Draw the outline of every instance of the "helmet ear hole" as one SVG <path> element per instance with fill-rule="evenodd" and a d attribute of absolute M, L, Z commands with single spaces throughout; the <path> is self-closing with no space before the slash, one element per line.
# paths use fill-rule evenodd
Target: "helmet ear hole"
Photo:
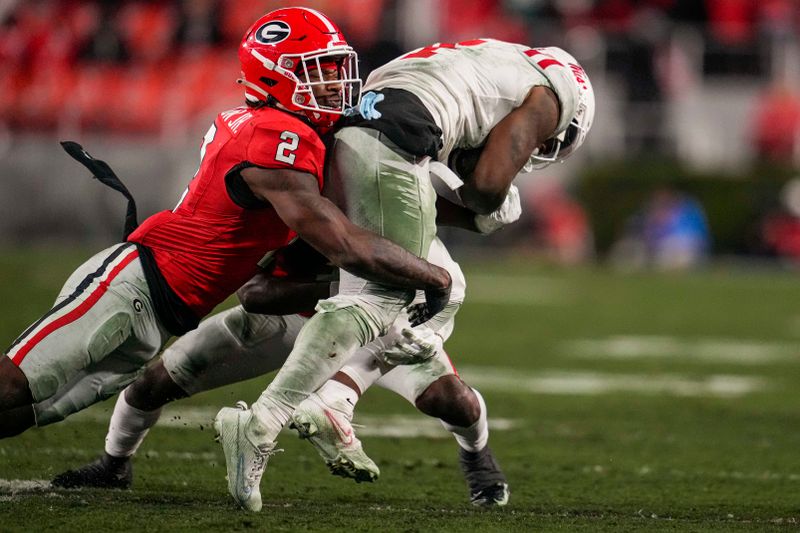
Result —
<path fill-rule="evenodd" d="M 278 84 L 278 81 L 274 79 L 268 78 L 266 76 L 263 76 L 258 79 L 267 86 L 269 87 L 273 87 Z"/>

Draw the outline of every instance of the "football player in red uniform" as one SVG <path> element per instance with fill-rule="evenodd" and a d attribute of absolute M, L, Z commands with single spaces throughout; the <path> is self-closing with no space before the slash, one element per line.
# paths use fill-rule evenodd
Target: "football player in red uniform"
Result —
<path fill-rule="evenodd" d="M 241 305 L 214 315 L 203 321 L 199 327 L 177 340 L 136 380 L 120 393 L 113 411 L 105 441 L 105 453 L 93 462 L 57 475 L 52 482 L 55 487 L 129 488 L 133 482 L 132 459 L 151 427 L 156 424 L 164 404 L 218 387 L 264 375 L 281 367 L 291 350 L 299 331 L 311 315 L 317 302 L 336 292 L 337 281 L 336 272 L 326 259 L 300 239 L 276 252 L 268 265 L 237 292 Z M 427 260 L 450 271 L 453 284 L 448 311 L 443 311 L 427 323 L 446 337 L 450 330 L 448 316 L 455 312 L 464 297 L 464 277 L 457 263 L 452 260 L 442 244 L 436 241 Z M 355 359 L 399 351 L 402 357 L 407 357 L 401 346 L 412 350 L 415 343 L 425 341 L 404 336 L 401 332 L 408 323 L 400 321 L 394 331 L 366 346 L 354 355 Z M 458 406 L 451 406 L 452 413 L 444 414 L 442 407 L 458 402 L 459 396 L 435 399 L 427 392 L 427 414 L 459 420 L 465 416 Z M 347 469 L 348 477 L 358 474 L 357 481 L 373 481 L 380 474 L 377 466 L 364 454 L 365 465 Z M 417 396 L 395 382 L 408 380 L 399 379 L 387 387 L 413 402 Z M 361 446 L 358 438 L 353 438 L 347 459 L 351 461 Z M 331 471 L 340 475 L 347 466 L 338 463 Z M 445 365 L 450 363 L 442 353 Z"/>
<path fill-rule="evenodd" d="M 287 314 L 308 307 L 328 294 L 327 282 L 276 283 L 260 274 L 239 291 L 244 307 L 234 308 L 209 319 L 202 327 L 173 344 L 159 363 L 149 367 L 146 374 L 129 387 L 117 402 L 106 440 L 106 452 L 101 459 L 56 477 L 54 484 L 62 486 L 128 487 L 132 479 L 130 458 L 158 417 L 161 406 L 174 399 L 271 371 L 281 364 L 292 344 L 303 319 L 296 316 L 262 316 L 254 313 Z M 391 360 L 378 352 L 392 346 L 385 336 L 361 351 L 367 357 L 352 357 L 348 371 L 337 376 L 347 387 L 332 380 L 302 404 L 306 418 L 317 430 L 312 434 L 306 426 L 301 431 L 318 449 L 334 473 L 361 481 L 371 481 L 378 476 L 378 468 L 364 453 L 350 426 L 353 405 L 362 391 L 375 381 L 402 395 L 427 414 L 441 418 L 446 428 L 454 433 L 459 444 L 459 459 L 470 489 L 470 499 L 477 506 L 502 506 L 508 501 L 508 485 L 487 444 L 488 437 L 486 407 L 479 393 L 461 382 L 440 345 L 449 334 L 452 324 L 436 331 L 432 339 L 415 336 L 401 349 L 400 360 L 411 352 L 428 358 L 423 372 L 373 362 L 372 357 L 385 357 L 387 363 L 397 364 L 397 355 Z M 518 197 L 510 194 L 499 210 L 486 216 L 464 211 L 459 218 L 463 227 L 487 233 L 519 217 Z M 456 267 L 450 270 L 455 285 L 450 303 L 457 307 L 463 297 L 463 279 Z M 471 174 L 481 148 L 470 154 L 471 164 L 454 164 L 463 176 Z M 336 418 L 336 428 L 346 429 L 346 440 L 339 432 L 323 430 L 324 420 Z M 557 112 L 555 101 L 546 100 L 532 108 Z M 310 400 L 322 410 L 316 418 L 306 405 Z M 447 316 L 444 311 L 435 317 L 446 324 Z M 437 253 L 448 257 L 440 265 L 445 266 L 449 257 L 441 247 Z M 289 271 L 296 275 L 298 262 Z M 300 423 L 295 414 L 293 424 L 308 426 Z M 255 511 L 248 498 L 244 504 Z"/>
<path fill-rule="evenodd" d="M 432 315 L 448 301 L 450 274 L 349 221 L 336 206 L 320 194 L 325 150 L 318 133 L 327 130 L 357 98 L 360 83 L 356 70 L 356 55 L 333 22 L 320 12 L 303 8 L 286 8 L 265 15 L 248 30 L 239 50 L 247 105 L 219 114 L 203 140 L 200 167 L 175 208 L 147 218 L 125 241 L 95 255 L 70 275 L 52 309 L 22 333 L 0 358 L 0 438 L 15 435 L 33 425 L 50 424 L 116 393 L 134 380 L 170 337 L 191 331 L 209 311 L 257 273 L 257 262 L 270 252 L 288 244 L 299 235 L 339 267 L 368 279 L 403 288 L 425 290 Z"/>

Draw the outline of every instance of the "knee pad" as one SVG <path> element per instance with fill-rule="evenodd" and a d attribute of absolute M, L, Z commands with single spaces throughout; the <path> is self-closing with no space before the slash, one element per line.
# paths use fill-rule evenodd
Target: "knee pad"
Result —
<path fill-rule="evenodd" d="M 97 368 L 63 387 L 45 401 L 34 404 L 34 412 L 37 426 L 43 426 L 63 420 L 67 417 L 111 396 L 121 391 L 132 382 L 144 371 L 143 367 L 130 373 L 113 367 L 118 366 L 116 361 L 103 361 L 102 368 Z"/>
<path fill-rule="evenodd" d="M 327 300 L 320 301 L 315 308 L 318 313 L 310 320 L 309 327 L 313 321 L 317 338 L 309 339 L 311 343 L 319 342 L 321 347 L 328 349 L 333 349 L 332 342 L 344 343 L 348 345 L 354 343 L 359 346 L 364 346 L 382 333 L 384 327 L 381 320 L 379 320 L 362 305 L 356 303 L 345 297 L 335 297 Z M 301 335 L 302 339 L 309 335 Z"/>
<path fill-rule="evenodd" d="M 269 315 L 256 314 L 248 312 L 241 306 L 237 306 L 223 313 L 222 320 L 223 325 L 234 338 L 240 343 L 244 345 L 258 342 L 279 332 L 279 318 Z"/>
<path fill-rule="evenodd" d="M 413 405 L 416 405 L 417 399 L 434 383 L 442 377 L 454 375 L 454 370 L 449 360 L 444 354 L 440 353 L 432 359 L 416 365 L 407 365 L 397 366 L 377 380 L 378 385 L 388 389 L 402 396 Z"/>
<path fill-rule="evenodd" d="M 132 320 L 130 315 L 124 312 L 120 312 L 112 315 L 99 326 L 92 334 L 87 345 L 87 351 L 92 363 L 96 363 L 104 358 L 122 344 L 129 335 L 132 328 Z"/>

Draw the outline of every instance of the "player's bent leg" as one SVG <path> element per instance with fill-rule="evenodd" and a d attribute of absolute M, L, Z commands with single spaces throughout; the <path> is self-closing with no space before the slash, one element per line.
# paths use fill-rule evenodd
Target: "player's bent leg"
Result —
<path fill-rule="evenodd" d="M 166 404 L 179 399 L 189 397 L 189 393 L 174 382 L 166 368 L 163 359 L 152 363 L 139 378 L 126 388 L 123 392 L 125 399 L 130 406 L 140 411 L 147 412 L 153 412 L 159 410 Z"/>
<path fill-rule="evenodd" d="M 291 418 L 290 427 L 297 430 L 300 437 L 308 440 L 322 457 L 332 474 L 353 479 L 357 482 L 373 482 L 380 476 L 380 469 L 366 454 L 352 427 L 352 412 L 357 396 L 354 389 L 333 379 L 325 383 L 317 393 L 312 393 L 297 408 Z M 336 398 L 329 402 L 324 398 Z"/>
<path fill-rule="evenodd" d="M 135 378 L 138 372 L 159 350 L 169 335 L 156 318 L 136 247 L 130 244 L 119 244 L 97 254 L 76 270 L 65 283 L 53 307 L 14 341 L 6 353 L 25 375 L 33 398 L 37 425 L 41 426 L 58 421 L 96 402 L 117 393 Z"/>
<path fill-rule="evenodd" d="M 378 339 L 358 350 L 343 369 L 332 379 L 298 405 L 291 419 L 291 427 L 297 430 L 301 437 L 307 439 L 315 448 L 333 474 L 361 481 L 374 481 L 379 475 L 379 468 L 367 455 L 352 426 L 353 411 L 362 390 L 365 390 L 393 368 L 378 358 L 379 353 L 391 346 L 401 335 L 402 326 L 397 329 L 393 324 L 391 333 Z M 449 367 L 444 364 L 441 359 L 418 366 L 426 368 L 420 375 L 427 376 L 436 373 L 446 372 Z M 412 403 L 418 392 L 415 388 L 413 392 L 406 391 L 405 395 Z M 401 389 L 401 385 L 396 383 L 395 393 Z"/>
<path fill-rule="evenodd" d="M 366 298 L 339 295 L 319 303 L 316 308 L 317 312 L 305 325 L 298 336 L 294 347 L 279 373 L 252 407 L 255 414 L 254 420 L 262 426 L 253 430 L 262 433 L 264 438 L 270 441 L 275 439 L 298 405 L 310 394 L 317 389 L 345 363 L 357 348 L 372 340 L 381 332 L 388 313 L 398 314 L 404 303 L 396 300 L 388 312 L 377 305 L 373 306 L 374 314 L 364 309 L 370 306 Z"/>
<path fill-rule="evenodd" d="M 469 489 L 472 504 L 481 507 L 503 506 L 508 503 L 510 492 L 506 478 L 488 444 L 488 417 L 485 402 L 478 391 L 470 388 L 454 375 L 436 380 L 416 402 L 421 410 L 439 418 L 443 426 L 454 435 L 459 445 L 459 462 Z M 454 402 L 449 398 L 461 398 L 458 402 Z"/>
<path fill-rule="evenodd" d="M 470 426 L 480 419 L 481 409 L 476 395 L 457 375 L 445 375 L 435 381 L 416 398 L 415 405 L 421 412 L 431 417 L 438 418 L 449 425 L 465 427 Z"/>
<path fill-rule="evenodd" d="M 132 458 L 151 428 L 158 420 L 162 406 L 176 399 L 187 397 L 189 395 L 173 382 L 163 365 L 163 361 L 159 360 L 153 364 L 135 381 L 120 393 L 113 411 L 106 440 L 104 453 L 98 459 L 78 468 L 68 470 L 54 477 L 51 483 L 54 487 L 67 488 L 80 488 L 84 487 L 126 489 L 131 487 L 133 480 L 133 471 Z"/>
<path fill-rule="evenodd" d="M 435 195 L 428 176 L 429 158 L 413 156 L 400 149 L 380 132 L 367 128 L 349 127 L 336 132 L 325 190 L 355 224 L 380 234 L 420 257 L 427 257 L 436 232 L 435 221 Z M 385 333 L 414 295 L 413 291 L 401 291 L 369 282 L 342 271 L 340 278 L 340 294 L 317 305 L 318 314 L 305 326 L 291 355 L 276 379 L 253 407 L 258 420 L 268 418 L 268 408 L 282 413 L 266 423 L 273 437 L 300 403 L 345 364 L 355 350 Z"/>
<path fill-rule="evenodd" d="M 348 361 L 345 367 L 297 406 L 291 418 L 290 427 L 297 430 L 300 437 L 312 444 L 331 472 L 335 475 L 356 480 L 356 482 L 375 481 L 380 475 L 379 468 L 366 454 L 351 425 L 354 408 L 362 391 L 372 385 L 387 369 L 387 365 L 383 364 L 376 356 L 386 348 L 392 341 L 383 336 L 357 350 Z"/>
<path fill-rule="evenodd" d="M 274 316 L 249 313 L 240 305 L 211 316 L 202 322 L 199 327 L 180 338 L 167 349 L 162 358 L 166 370 L 174 383 L 191 395 L 266 374 L 280 368 L 291 352 L 299 332 L 308 319 L 299 315 Z"/>
<path fill-rule="evenodd" d="M 248 379 L 275 370 L 288 355 L 294 340 L 305 319 L 297 315 L 278 317 L 250 314 L 238 306 L 208 318 L 196 329 L 176 341 L 168 350 L 119 396 L 111 419 L 104 454 L 93 462 L 76 469 L 67 471 L 55 477 L 52 485 L 67 488 L 87 487 L 106 488 L 130 488 L 133 479 L 132 458 L 150 429 L 158 420 L 162 407 L 172 401 L 220 386 Z"/>
<path fill-rule="evenodd" d="M 488 444 L 488 421 L 485 403 L 479 393 L 465 384 L 457 375 L 446 354 L 437 354 L 436 358 L 422 365 L 399 366 L 381 378 L 377 383 L 404 397 L 428 415 L 440 418 L 442 425 L 453 434 L 459 445 L 459 462 L 468 486 L 472 503 L 477 506 L 501 506 L 507 503 L 510 494 L 507 481 Z"/>
<path fill-rule="evenodd" d="M 292 419 L 292 426 L 313 445 L 333 474 L 361 481 L 374 481 L 379 475 L 379 468 L 367 455 L 351 424 L 354 409 L 361 393 L 377 381 L 389 389 L 402 395 L 412 403 L 427 386 L 439 375 L 452 374 L 452 366 L 443 351 L 430 361 L 418 366 L 417 371 L 410 371 L 415 366 L 409 366 L 399 373 L 381 358 L 381 353 L 402 338 L 402 328 L 408 326 L 407 322 L 399 319 L 390 327 L 390 333 L 379 338 L 358 350 L 336 375 L 296 407 Z M 452 330 L 453 319 L 464 296 L 464 280 L 459 267 L 450 257 L 443 245 L 436 238 L 431 246 L 428 260 L 449 270 L 454 281 L 453 299 L 444 310 L 431 320 L 429 325 L 443 338 L 447 338 Z"/>
<path fill-rule="evenodd" d="M 298 405 L 317 389 L 345 363 L 356 349 L 375 338 L 411 300 L 413 294 L 406 294 L 405 298 L 393 297 L 387 299 L 389 305 L 376 305 L 374 295 L 339 295 L 317 304 L 317 314 L 308 321 L 299 334 L 294 348 L 278 374 L 254 404 L 247 425 L 241 433 L 241 446 L 224 446 L 229 480 L 236 479 L 238 484 L 228 489 L 236 501 L 246 508 L 251 506 L 241 501 L 241 495 L 254 489 L 249 482 L 256 477 L 260 480 L 266 463 L 258 453 L 230 454 L 241 450 L 252 450 L 254 445 L 260 449 L 274 449 L 276 437 L 289 420 Z M 236 419 L 229 409 L 222 409 L 214 425 L 230 435 L 236 432 L 227 420 L 241 421 L 241 415 Z M 243 478 L 237 470 L 240 460 L 244 461 L 244 470 L 259 473 Z"/>

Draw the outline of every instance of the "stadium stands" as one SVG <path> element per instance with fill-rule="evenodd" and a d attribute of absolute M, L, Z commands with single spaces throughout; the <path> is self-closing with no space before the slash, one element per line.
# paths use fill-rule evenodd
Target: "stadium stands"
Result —
<path fill-rule="evenodd" d="M 110 133 L 164 135 L 180 126 L 177 121 L 193 122 L 212 105 L 229 99 L 232 80 L 237 76 L 235 54 L 230 52 L 248 23 L 261 13 L 292 2 L 235 0 L 163 1 L 126 0 L 120 1 L 34 0 L 11 3 L 2 16 L 0 36 L 0 122 L 15 131 L 103 130 Z M 642 21 L 646 18 L 671 26 L 684 25 L 697 29 L 703 37 L 703 73 L 768 76 L 771 63 L 766 55 L 771 41 L 790 39 L 798 33 L 800 15 L 791 0 L 706 0 L 702 3 L 680 0 L 624 0 L 505 2 L 498 0 L 459 1 L 445 0 L 434 6 L 440 38 L 454 39 L 481 34 L 509 40 L 537 42 L 541 39 L 551 40 L 583 26 L 599 31 L 608 69 L 613 73 L 618 51 L 641 39 Z M 382 0 L 354 0 L 345 3 L 321 0 L 306 2 L 334 16 L 367 58 L 373 43 L 403 40 L 402 22 L 397 20 L 398 3 Z M 663 43 L 652 42 L 643 49 L 645 64 Z M 420 43 L 400 42 L 400 48 L 409 48 Z"/>

